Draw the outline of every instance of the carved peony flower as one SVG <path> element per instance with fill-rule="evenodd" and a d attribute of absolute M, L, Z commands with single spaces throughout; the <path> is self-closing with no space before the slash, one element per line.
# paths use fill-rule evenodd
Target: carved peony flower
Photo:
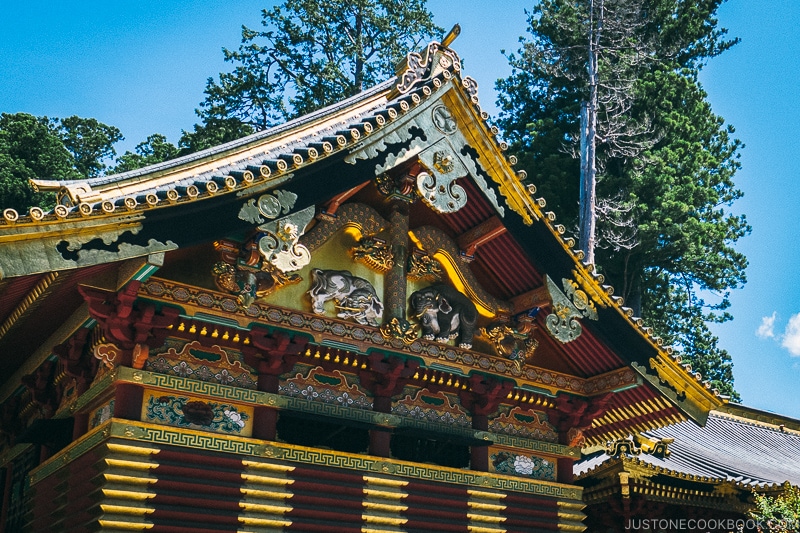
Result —
<path fill-rule="evenodd" d="M 198 425 L 209 426 L 213 423 L 214 417 L 214 412 L 211 406 L 205 402 L 197 401 L 189 401 L 183 407 L 184 419 L 189 423 Z"/>
<path fill-rule="evenodd" d="M 533 466 L 534 468 L 533 460 L 529 457 L 521 455 L 517 455 L 514 459 L 514 470 L 518 473 L 524 475 L 531 475 L 533 472 Z"/>
<path fill-rule="evenodd" d="M 242 419 L 241 414 L 235 411 L 225 409 L 223 412 L 226 417 L 233 423 L 237 425 L 241 428 L 245 427 L 245 423 Z"/>

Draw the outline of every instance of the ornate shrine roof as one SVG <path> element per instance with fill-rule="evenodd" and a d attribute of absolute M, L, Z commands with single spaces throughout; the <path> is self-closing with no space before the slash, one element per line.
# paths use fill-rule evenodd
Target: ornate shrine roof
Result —
<path fill-rule="evenodd" d="M 472 257 L 472 270 L 479 273 L 492 293 L 488 306 L 495 314 L 500 301 L 513 313 L 527 312 L 544 290 L 552 300 L 557 293 L 564 297 L 562 309 L 572 307 L 584 333 L 566 344 L 549 341 L 565 358 L 565 371 L 582 379 L 596 377 L 628 365 L 638 372 L 636 382 L 617 389 L 607 414 L 596 420 L 589 438 L 600 441 L 634 429 L 649 429 L 691 418 L 703 424 L 709 410 L 723 404 L 718 395 L 642 323 L 584 259 L 542 198 L 534 198 L 535 188 L 523 184 L 524 173 L 513 170 L 516 159 L 503 153 L 506 148 L 480 106 L 476 82 L 463 74 L 457 54 L 439 43 L 433 43 L 420 53 L 410 54 L 394 78 L 339 103 L 268 130 L 220 146 L 138 170 L 80 181 L 33 180 L 37 189 L 56 191 L 60 202 L 50 213 L 36 207 L 23 215 L 6 208 L 0 221 L 0 290 L 4 290 L 0 317 L 5 323 L 0 333 L 0 350 L 8 351 L 24 338 L 45 338 L 57 330 L 29 302 L 56 299 L 55 285 L 40 286 L 43 278 L 58 272 L 61 279 L 117 263 L 130 263 L 133 273 L 147 270 L 145 258 L 252 228 L 264 213 L 255 203 L 268 192 L 293 194 L 292 205 L 279 205 L 284 215 L 314 207 L 332 212 L 363 186 L 389 170 L 420 160 L 436 175 L 440 166 L 453 165 L 461 178 L 420 193 L 422 200 L 436 212 L 438 227 L 457 241 L 460 249 L 437 248 L 439 254 Z M 427 226 L 411 227 L 412 236 L 429 248 L 439 246 Z M 19 374 L 25 366 L 22 351 L 2 364 L 6 375 Z M 540 327 L 561 318 L 552 305 L 535 317 Z M 453 156 L 446 161 L 437 160 L 439 149 Z"/>

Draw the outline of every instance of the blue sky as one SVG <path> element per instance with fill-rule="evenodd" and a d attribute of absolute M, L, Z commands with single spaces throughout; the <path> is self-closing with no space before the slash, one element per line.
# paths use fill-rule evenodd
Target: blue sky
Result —
<path fill-rule="evenodd" d="M 241 25 L 259 26 L 261 9 L 270 4 L 253 0 L 194 0 L 32 1 L 4 3 L 0 11 L 0 112 L 27 112 L 35 115 L 92 117 L 119 128 L 127 139 L 116 146 L 121 154 L 157 131 L 176 143 L 183 129 L 191 129 L 207 78 L 226 69 L 220 48 L 239 46 Z M 800 418 L 800 224 L 796 219 L 800 182 L 796 177 L 800 137 L 793 129 L 800 123 L 799 89 L 800 3 L 795 0 L 730 0 L 719 10 L 720 23 L 743 42 L 708 64 L 701 77 L 714 111 L 736 127 L 736 135 L 747 145 L 742 151 L 742 168 L 735 181 L 746 194 L 734 207 L 747 215 L 754 232 L 737 246 L 749 258 L 748 285 L 732 294 L 734 321 L 714 328 L 722 344 L 733 356 L 735 383 L 747 405 Z M 499 49 L 515 50 L 526 26 L 523 10 L 529 1 L 429 0 L 437 24 L 448 28 L 458 21 L 463 32 L 452 46 L 464 60 L 466 73 L 478 81 L 481 106 L 495 115 L 493 82 L 511 71 Z"/>

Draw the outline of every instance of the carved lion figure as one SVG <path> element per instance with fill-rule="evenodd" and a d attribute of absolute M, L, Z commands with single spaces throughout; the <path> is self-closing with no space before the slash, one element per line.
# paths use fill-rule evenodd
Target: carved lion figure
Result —
<path fill-rule="evenodd" d="M 334 300 L 338 311 L 337 316 L 344 319 L 353 319 L 360 324 L 375 326 L 379 326 L 382 319 L 383 305 L 378 297 L 375 289 L 367 280 L 353 275 L 348 271 L 312 269 L 312 285 L 308 293 L 311 297 L 312 309 L 315 314 L 324 314 L 324 303 L 330 300 Z"/>
<path fill-rule="evenodd" d="M 444 284 L 438 284 L 416 291 L 411 295 L 410 304 L 415 316 L 420 320 L 423 338 L 440 342 L 446 342 L 450 339 L 458 338 L 458 346 L 467 349 L 471 348 L 477 320 L 477 310 L 473 302 L 456 290 Z"/>

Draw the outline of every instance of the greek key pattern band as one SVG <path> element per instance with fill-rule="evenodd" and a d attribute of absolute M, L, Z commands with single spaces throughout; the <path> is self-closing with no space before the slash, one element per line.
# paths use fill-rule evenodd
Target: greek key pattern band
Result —
<path fill-rule="evenodd" d="M 174 376 L 121 367 L 116 370 L 116 380 L 140 384 L 144 386 L 164 389 L 229 401 L 277 408 L 341 419 L 372 425 L 387 427 L 404 427 L 442 434 L 454 435 L 463 439 L 485 441 L 486 445 L 497 444 L 565 457 L 579 457 L 578 449 L 559 444 L 498 433 L 493 433 L 465 428 L 432 423 L 422 419 L 398 415 L 392 415 L 320 402 L 285 396 Z M 113 382 L 104 383 L 106 387 Z"/>
<path fill-rule="evenodd" d="M 430 481 L 490 488 L 580 501 L 583 489 L 551 482 L 541 482 L 490 473 L 466 471 L 443 467 L 434 468 L 407 462 L 339 452 L 332 452 L 299 446 L 226 436 L 222 437 L 197 431 L 181 430 L 137 422 L 113 420 L 110 424 L 110 436 L 158 444 L 186 447 L 242 455 L 255 456 L 302 464 L 306 464 L 391 475 Z"/>
<path fill-rule="evenodd" d="M 209 396 L 234 402 L 259 404 L 264 402 L 261 398 L 265 393 L 239 387 L 224 385 L 219 383 L 202 381 L 183 377 L 133 369 L 126 367 L 118 367 L 117 372 L 117 380 L 165 389 L 203 396 Z"/>

